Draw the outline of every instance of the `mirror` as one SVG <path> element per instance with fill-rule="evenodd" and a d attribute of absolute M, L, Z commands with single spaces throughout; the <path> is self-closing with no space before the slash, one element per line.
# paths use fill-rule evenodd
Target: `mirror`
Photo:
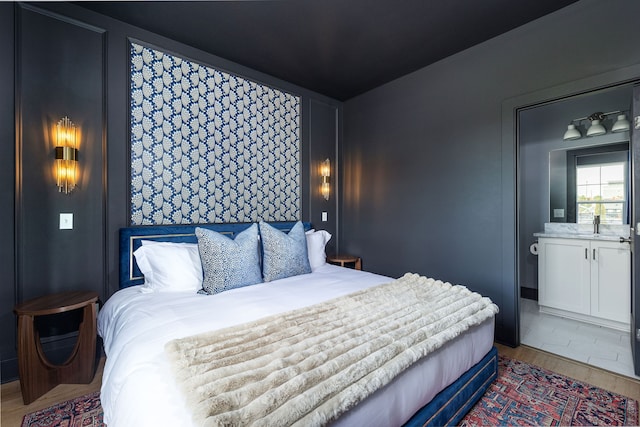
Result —
<path fill-rule="evenodd" d="M 588 142 L 565 149 L 553 150 L 549 152 L 549 222 L 591 223 L 595 214 L 600 216 L 602 224 L 628 224 L 630 211 L 630 188 L 629 149 L 628 134 L 624 133 L 610 141 L 593 146 Z"/>

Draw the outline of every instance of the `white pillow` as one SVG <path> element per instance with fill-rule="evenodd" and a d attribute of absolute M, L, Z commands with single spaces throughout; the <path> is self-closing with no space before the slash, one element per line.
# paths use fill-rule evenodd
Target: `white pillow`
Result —
<path fill-rule="evenodd" d="M 315 231 L 313 228 L 305 233 L 307 242 L 307 249 L 309 261 L 312 271 L 314 271 L 318 268 L 326 264 L 326 259 L 325 246 L 332 236 L 329 232 L 322 230 Z"/>
<path fill-rule="evenodd" d="M 201 262 L 197 244 L 193 243 L 177 243 L 143 240 L 141 245 L 134 253 L 138 266 L 145 277 L 145 285 L 143 291 L 170 292 L 198 292 L 202 287 L 203 275 Z"/>

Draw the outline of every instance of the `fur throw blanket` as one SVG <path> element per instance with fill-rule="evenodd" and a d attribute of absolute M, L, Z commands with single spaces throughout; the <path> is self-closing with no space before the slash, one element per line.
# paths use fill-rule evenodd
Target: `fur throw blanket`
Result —
<path fill-rule="evenodd" d="M 209 426 L 250 425 L 256 426 L 323 425 L 332 421 L 389 382 L 403 370 L 468 329 L 494 316 L 498 309 L 490 300 L 461 287 L 412 274 L 407 274 L 391 283 L 371 288 L 312 306 L 265 318 L 250 323 L 168 342 L 165 348 L 179 383 L 183 389 L 197 425 Z"/>

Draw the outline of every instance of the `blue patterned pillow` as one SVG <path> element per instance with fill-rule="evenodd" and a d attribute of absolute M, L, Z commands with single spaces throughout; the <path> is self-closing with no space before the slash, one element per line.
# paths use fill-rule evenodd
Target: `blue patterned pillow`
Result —
<path fill-rule="evenodd" d="M 198 246 L 204 274 L 203 289 L 209 294 L 215 294 L 231 289 L 251 285 L 262 282 L 259 260 L 258 231 L 258 226 L 254 224 L 247 229 L 236 235 L 235 240 L 211 230 L 197 227 L 195 231 L 198 241 Z"/>
<path fill-rule="evenodd" d="M 298 221 L 287 234 L 275 228 L 264 222 L 260 222 L 260 233 L 262 242 L 263 258 L 262 274 L 265 282 L 271 281 L 301 274 L 311 273 L 311 269 L 308 258 L 306 238 L 303 223 Z"/>

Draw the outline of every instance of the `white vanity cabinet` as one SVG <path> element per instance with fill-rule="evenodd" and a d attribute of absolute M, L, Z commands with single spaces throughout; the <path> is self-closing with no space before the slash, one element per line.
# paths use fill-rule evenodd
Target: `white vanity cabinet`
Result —
<path fill-rule="evenodd" d="M 618 329 L 629 330 L 630 314 L 630 244 L 608 240 L 565 238 L 538 238 L 539 253 L 538 276 L 540 310 L 546 312 Z"/>
<path fill-rule="evenodd" d="M 608 241 L 596 242 L 591 241 L 591 315 L 624 323 L 628 325 L 630 321 L 630 296 L 631 290 L 630 275 L 630 244 Z"/>
<path fill-rule="evenodd" d="M 589 315 L 591 308 L 591 288 L 590 284 L 591 266 L 588 258 L 589 242 L 583 240 L 555 238 L 539 238 L 539 261 L 538 290 L 539 305 L 562 310 Z"/>

